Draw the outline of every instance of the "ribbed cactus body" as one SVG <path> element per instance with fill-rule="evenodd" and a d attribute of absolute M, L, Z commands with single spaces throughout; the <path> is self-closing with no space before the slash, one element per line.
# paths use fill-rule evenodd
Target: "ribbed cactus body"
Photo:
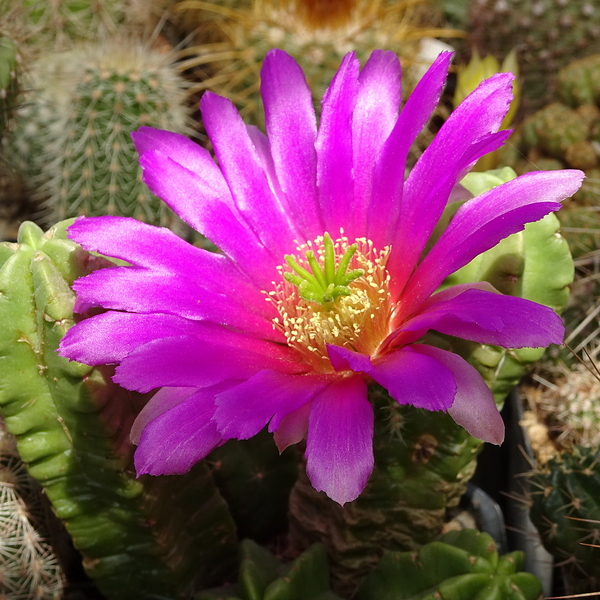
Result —
<path fill-rule="evenodd" d="M 237 584 L 199 594 L 195 600 L 342 600 L 330 590 L 327 554 L 323 546 L 318 544 L 311 547 L 290 564 L 282 564 L 267 550 L 246 539 L 241 545 L 241 560 Z"/>
<path fill-rule="evenodd" d="M 240 538 L 248 538 L 265 543 L 286 529 L 289 496 L 298 474 L 296 448 L 290 448 L 280 454 L 274 442 L 271 434 L 264 430 L 256 436 L 248 440 L 230 440 L 223 446 L 215 450 L 207 457 L 215 482 L 228 505 L 236 524 Z"/>
<path fill-rule="evenodd" d="M 31 475 L 39 481 L 84 558 L 84 566 L 106 596 L 115 600 L 136 597 L 163 599 L 176 597 L 216 581 L 231 568 L 236 554 L 235 529 L 225 504 L 216 489 L 207 467 L 201 464 L 184 476 L 136 479 L 131 464 L 132 446 L 128 438 L 131 424 L 144 399 L 112 384 L 110 368 L 94 368 L 64 359 L 55 352 L 63 335 L 73 324 L 74 295 L 69 286 L 74 279 L 105 263 L 66 239 L 64 223 L 45 234 L 30 222 L 20 228 L 18 244 L 0 244 L 0 410 L 9 431 L 17 436 L 18 450 Z"/>
<path fill-rule="evenodd" d="M 545 546 L 555 557 L 562 568 L 566 578 L 569 593 L 597 592 L 600 587 L 600 548 L 591 545 L 600 545 L 600 450 L 596 448 L 575 447 L 571 452 L 566 452 L 551 460 L 543 467 L 531 475 L 532 503 L 530 516 L 539 531 Z"/>
<path fill-rule="evenodd" d="M 81 214 L 91 215 L 114 214 L 134 217 L 149 223 L 171 226 L 178 222 L 166 206 L 151 194 L 141 179 L 141 171 L 130 135 L 132 131 L 144 125 L 181 132 L 187 129 L 187 111 L 184 105 L 184 85 L 168 57 L 140 42 L 119 36 L 101 44 L 90 44 L 66 53 L 52 55 L 40 60 L 33 70 L 32 88 L 20 117 L 12 146 L 29 174 L 33 189 L 46 204 L 47 220 L 51 222 Z"/>
<path fill-rule="evenodd" d="M 6 430 L 0 417 L 0 563 L 1 567 L 0 596 L 11 600 L 54 600 L 60 596 L 63 590 L 63 574 L 57 558 L 46 538 L 44 529 L 45 521 L 44 499 L 41 488 L 30 475 L 18 455 L 14 438 Z"/>
<path fill-rule="evenodd" d="M 370 389 L 370 399 L 375 405 L 375 425 L 374 442 L 375 468 L 367 486 L 358 499 L 342 507 L 313 489 L 302 469 L 290 501 L 290 520 L 292 544 L 301 549 L 318 540 L 327 547 L 331 559 L 334 589 L 344 596 L 353 594 L 357 585 L 377 563 L 384 550 L 413 550 L 433 540 L 441 531 L 449 507 L 456 506 L 475 470 L 477 453 L 482 443 L 471 436 L 445 413 L 428 411 L 400 405 L 378 386 Z"/>
<path fill-rule="evenodd" d="M 542 593 L 541 585 L 534 575 L 520 571 L 524 557 L 522 552 L 515 552 L 499 557 L 495 543 L 489 535 L 473 530 L 466 529 L 447 533 L 438 540 L 422 547 L 418 552 L 386 553 L 376 568 L 361 587 L 357 595 L 358 600 L 538 600 Z"/>

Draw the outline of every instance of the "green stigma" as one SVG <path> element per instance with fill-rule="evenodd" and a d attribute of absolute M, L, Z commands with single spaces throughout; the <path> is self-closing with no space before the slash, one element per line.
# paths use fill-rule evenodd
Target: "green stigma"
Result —
<path fill-rule="evenodd" d="M 311 272 L 299 265 L 294 256 L 286 255 L 285 260 L 294 273 L 284 272 L 284 278 L 298 287 L 300 295 L 304 300 L 322 304 L 329 304 L 340 296 L 348 296 L 352 293 L 348 286 L 353 281 L 364 274 L 364 270 L 360 269 L 348 271 L 351 260 L 357 249 L 357 244 L 352 244 L 347 248 L 336 267 L 334 244 L 329 234 L 325 233 L 323 237 L 324 258 L 322 267 L 318 262 L 313 251 L 309 249 L 305 254 Z"/>

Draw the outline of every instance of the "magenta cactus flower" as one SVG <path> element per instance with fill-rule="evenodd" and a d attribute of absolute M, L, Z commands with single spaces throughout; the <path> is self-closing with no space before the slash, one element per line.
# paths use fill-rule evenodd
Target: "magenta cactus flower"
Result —
<path fill-rule="evenodd" d="M 202 118 L 217 158 L 182 135 L 143 127 L 134 136 L 147 185 L 186 222 L 219 246 L 220 255 L 193 247 L 169 231 L 119 217 L 80 218 L 69 228 L 69 236 L 87 249 L 122 259 L 129 265 L 97 271 L 75 282 L 78 311 L 100 306 L 108 310 L 78 323 L 63 340 L 61 354 L 87 364 L 118 364 L 114 380 L 126 388 L 146 392 L 160 388 L 140 414 L 132 432 L 137 473 L 180 474 L 229 438 L 248 439 L 267 426 L 281 450 L 306 438 L 307 471 L 313 486 L 341 504 L 357 498 L 373 470 L 373 410 L 366 387 L 375 381 L 400 403 L 447 413 L 477 438 L 498 444 L 503 440 L 504 427 L 489 389 L 475 369 L 458 356 L 421 341 L 429 330 L 483 343 L 513 348 L 545 346 L 563 341 L 562 321 L 551 309 L 523 299 L 501 295 L 487 283 L 460 285 L 436 293 L 443 279 L 501 240 L 553 211 L 579 188 L 584 174 L 572 170 L 529 173 L 464 203 L 426 256 L 422 254 L 456 184 L 482 155 L 497 149 L 509 134 L 498 130 L 511 101 L 511 74 L 498 74 L 482 83 L 452 114 L 405 180 L 407 152 L 438 102 L 450 61 L 449 53 L 440 55 L 401 109 L 401 74 L 399 60 L 391 52 L 375 51 L 362 70 L 354 53 L 346 56 L 323 99 L 319 127 L 304 75 L 295 61 L 281 50 L 268 53 L 261 73 L 267 135 L 244 124 L 231 102 L 207 91 L 201 101 Z"/>

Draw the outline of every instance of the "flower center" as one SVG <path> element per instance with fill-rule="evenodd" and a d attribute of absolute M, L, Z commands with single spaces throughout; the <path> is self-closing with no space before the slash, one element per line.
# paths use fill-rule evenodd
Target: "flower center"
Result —
<path fill-rule="evenodd" d="M 389 290 L 389 275 L 386 266 L 390 251 L 389 246 L 378 252 L 370 240 L 359 238 L 352 245 L 343 235 L 335 241 L 326 233 L 314 240 L 298 246 L 296 255 L 285 257 L 286 264 L 279 267 L 283 279 L 267 296 L 275 306 L 280 316 L 274 320 L 274 327 L 284 334 L 289 345 L 297 349 L 308 362 L 319 372 L 330 372 L 332 368 L 327 353 L 327 344 L 339 345 L 372 356 L 390 331 L 391 304 Z"/>

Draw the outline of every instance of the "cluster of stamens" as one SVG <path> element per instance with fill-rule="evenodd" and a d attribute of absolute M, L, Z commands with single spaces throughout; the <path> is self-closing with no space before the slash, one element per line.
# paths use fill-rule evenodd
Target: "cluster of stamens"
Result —
<path fill-rule="evenodd" d="M 273 326 L 284 334 L 289 345 L 297 349 L 308 362 L 320 373 L 333 370 L 327 354 L 327 344 L 342 346 L 357 352 L 373 355 L 388 334 L 392 307 L 389 292 L 389 276 L 386 265 L 390 249 L 376 250 L 370 240 L 361 237 L 351 244 L 342 232 L 339 238 L 335 241 L 326 233 L 315 240 L 298 246 L 295 256 L 285 256 L 286 264 L 279 267 L 282 279 L 268 295 L 268 300 L 274 304 L 279 314 Z"/>

